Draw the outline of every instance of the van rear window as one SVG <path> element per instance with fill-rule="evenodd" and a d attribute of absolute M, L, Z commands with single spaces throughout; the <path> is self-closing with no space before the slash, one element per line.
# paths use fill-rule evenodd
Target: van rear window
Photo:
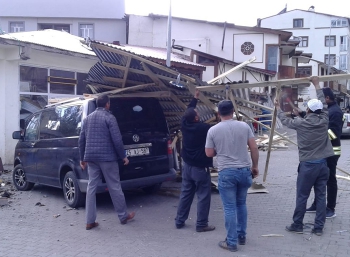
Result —
<path fill-rule="evenodd" d="M 167 124 L 163 112 L 162 108 L 157 99 L 151 98 L 112 98 L 110 110 L 116 118 L 121 132 L 134 131 L 142 131 L 159 132 L 168 133 Z"/>

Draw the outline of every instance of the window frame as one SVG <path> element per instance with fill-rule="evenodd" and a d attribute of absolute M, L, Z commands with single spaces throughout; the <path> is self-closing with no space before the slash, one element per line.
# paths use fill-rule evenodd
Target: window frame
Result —
<path fill-rule="evenodd" d="M 326 37 L 325 35 L 324 43 L 325 47 L 332 47 L 336 47 L 336 35 L 327 35 Z M 332 42 L 332 38 L 334 38 L 334 45 L 332 46 L 333 45 L 329 45 L 331 46 L 327 45 L 327 40 L 329 44 L 329 42 Z"/>
<path fill-rule="evenodd" d="M 330 54 L 330 59 L 333 59 L 334 61 L 334 63 L 332 64 L 327 63 L 326 60 L 328 60 L 328 54 L 325 54 L 324 57 L 324 62 L 326 65 L 333 66 L 336 64 L 336 54 Z"/>
<path fill-rule="evenodd" d="M 339 55 L 339 69 L 342 70 L 347 70 L 348 68 L 348 58 L 347 54 L 343 54 Z M 344 60 L 345 60 L 345 67 L 342 67 L 343 62 L 341 61 Z"/>
<path fill-rule="evenodd" d="M 299 42 L 298 47 L 308 47 L 309 37 L 310 36 L 302 36 L 298 37 L 301 38 L 300 43 Z M 299 44 L 304 42 L 303 39 L 306 39 L 306 46 L 302 45 Z"/>
<path fill-rule="evenodd" d="M 302 18 L 296 18 L 294 19 L 293 20 L 293 28 L 303 28 L 304 26 L 304 19 Z M 301 21 L 301 26 L 295 26 L 295 22 L 297 21 Z"/>
<path fill-rule="evenodd" d="M 297 74 L 301 74 L 306 75 L 312 76 L 312 66 L 298 66 L 297 70 Z M 310 72 L 310 74 L 304 73 L 300 73 L 299 70 L 299 69 L 304 71 L 309 70 Z"/>
<path fill-rule="evenodd" d="M 70 31 L 66 31 L 67 33 L 71 33 L 71 24 L 61 23 L 39 23 L 37 24 L 38 26 L 38 30 L 52 29 L 55 30 L 62 31 L 57 29 L 56 30 L 55 26 L 68 26 L 69 30 Z M 46 26 L 51 26 L 51 28 L 44 28 L 44 29 L 41 27 L 45 25 Z"/>
<path fill-rule="evenodd" d="M 87 37 L 83 37 L 81 34 L 81 26 L 84 25 L 92 25 L 92 36 L 88 37 L 91 39 L 94 39 L 95 37 L 95 24 L 93 23 L 89 23 L 81 22 L 83 23 L 78 23 L 78 31 L 79 29 L 78 33 L 79 37 L 85 38 Z"/>
<path fill-rule="evenodd" d="M 11 33 L 24 32 L 25 30 L 25 21 L 9 21 L 9 31 L 8 29 L 9 33 Z M 11 24 L 13 23 L 19 23 L 17 24 L 22 23 L 23 25 L 23 31 L 11 31 Z"/>

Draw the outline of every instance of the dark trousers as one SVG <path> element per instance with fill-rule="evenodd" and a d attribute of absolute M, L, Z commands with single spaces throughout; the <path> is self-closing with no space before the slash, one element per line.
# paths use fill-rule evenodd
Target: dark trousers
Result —
<path fill-rule="evenodd" d="M 182 225 L 188 218 L 190 210 L 191 205 L 193 201 L 196 192 L 198 200 L 197 207 L 197 221 L 196 226 L 197 228 L 204 227 L 208 225 L 208 217 L 210 208 L 211 194 L 211 178 L 209 173 L 206 168 L 195 167 L 184 163 L 182 173 L 182 185 L 180 199 L 177 212 L 176 223 L 178 225 Z"/>
<path fill-rule="evenodd" d="M 314 225 L 314 229 L 323 229 L 325 221 L 326 215 L 326 187 L 329 175 L 329 170 L 326 162 L 320 163 L 312 163 L 300 162 L 298 169 L 297 185 L 296 204 L 293 219 L 295 226 L 302 228 L 303 224 L 303 220 L 306 210 L 307 200 L 310 194 L 312 187 L 314 187 L 315 194 L 316 208 L 316 213 Z"/>
<path fill-rule="evenodd" d="M 336 202 L 338 187 L 337 188 L 336 169 L 337 163 L 340 156 L 338 155 L 333 155 L 335 156 L 328 157 L 327 160 L 327 165 L 329 169 L 329 178 L 327 184 L 327 208 L 332 209 L 330 210 L 335 211 Z M 314 206 L 316 206 L 316 198 L 313 203 Z"/>

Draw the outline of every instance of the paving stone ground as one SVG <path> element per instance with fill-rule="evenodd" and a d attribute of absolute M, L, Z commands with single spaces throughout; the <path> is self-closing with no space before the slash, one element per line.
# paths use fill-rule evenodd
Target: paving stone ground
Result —
<path fill-rule="evenodd" d="M 291 224 L 295 201 L 295 189 L 298 160 L 297 147 L 289 145 L 288 150 L 272 151 L 269 170 L 265 185 L 269 192 L 268 194 L 249 194 L 247 199 L 249 215 L 247 245 L 238 247 L 238 252 L 234 253 L 223 250 L 217 246 L 218 241 L 225 239 L 225 232 L 223 210 L 219 194 L 213 190 L 210 217 L 210 224 L 215 225 L 216 231 L 198 234 L 195 230 L 196 211 L 195 200 L 189 218 L 184 229 L 174 229 L 174 223 L 180 187 L 180 183 L 174 182 L 165 183 L 157 195 L 147 195 L 140 191 L 130 191 L 125 193 L 129 210 L 137 211 L 135 220 L 125 225 L 120 225 L 108 195 L 98 195 L 98 215 L 97 220 L 101 225 L 97 228 L 89 231 L 85 230 L 85 209 L 72 210 L 65 204 L 61 190 L 38 185 L 28 192 L 15 192 L 10 199 L 10 205 L 0 207 L 0 256 L 84 256 L 134 256 L 202 256 L 277 257 L 283 256 L 298 257 L 343 257 L 350 256 L 350 181 L 338 180 L 339 184 L 338 200 L 336 209 L 337 217 L 326 222 L 324 234 L 320 237 L 310 233 L 315 214 L 306 214 L 304 220 L 306 226 L 304 235 L 295 234 L 285 231 L 285 226 Z M 341 158 L 338 166 L 350 172 L 350 139 L 344 139 Z M 260 172 L 263 173 L 266 157 L 266 152 L 260 152 Z M 1 180 L 10 180 L 10 172 L 1 176 Z M 282 235 L 279 237 L 263 237 L 270 234 Z M 256 180 L 262 183 L 262 175 Z M 37 206 L 38 202 L 46 206 Z M 314 199 L 310 196 L 309 203 Z"/>

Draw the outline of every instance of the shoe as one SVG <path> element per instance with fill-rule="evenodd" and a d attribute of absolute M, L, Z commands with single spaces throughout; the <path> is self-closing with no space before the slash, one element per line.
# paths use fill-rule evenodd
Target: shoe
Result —
<path fill-rule="evenodd" d="M 232 252 L 236 252 L 238 249 L 237 250 L 237 245 L 228 245 L 226 241 L 221 241 L 218 243 L 219 247 L 220 247 L 226 250 L 228 250 Z"/>
<path fill-rule="evenodd" d="M 182 224 L 175 224 L 176 228 L 179 229 L 183 228 L 185 225 L 185 223 L 180 223 Z"/>
<path fill-rule="evenodd" d="M 312 233 L 318 236 L 322 236 L 323 232 L 323 229 L 317 229 L 313 228 L 311 232 Z"/>
<path fill-rule="evenodd" d="M 209 227 L 209 225 L 205 227 L 197 227 L 196 230 L 198 232 L 206 232 L 215 230 L 215 226 L 211 226 L 211 224 Z"/>
<path fill-rule="evenodd" d="M 285 229 L 290 232 L 293 232 L 299 234 L 303 234 L 303 228 L 299 228 L 297 227 L 293 224 L 289 225 L 291 226 L 286 226 L 286 227 Z"/>
<path fill-rule="evenodd" d="M 328 208 L 326 210 L 326 218 L 328 219 L 336 217 L 336 215 L 335 211 L 332 210 Z"/>
<path fill-rule="evenodd" d="M 135 212 L 132 212 L 128 214 L 127 218 L 126 218 L 120 222 L 120 223 L 124 225 L 125 223 L 126 225 L 128 221 L 133 219 L 135 215 Z"/>
<path fill-rule="evenodd" d="M 241 245 L 245 245 L 246 243 L 246 237 L 244 236 L 238 236 L 238 244 Z"/>
<path fill-rule="evenodd" d="M 309 208 L 306 209 L 306 213 L 315 213 L 316 211 L 316 207 L 313 203 Z"/>
<path fill-rule="evenodd" d="M 86 230 L 89 230 L 95 227 L 99 226 L 99 223 L 95 222 L 93 223 L 87 224 L 86 226 Z"/>

